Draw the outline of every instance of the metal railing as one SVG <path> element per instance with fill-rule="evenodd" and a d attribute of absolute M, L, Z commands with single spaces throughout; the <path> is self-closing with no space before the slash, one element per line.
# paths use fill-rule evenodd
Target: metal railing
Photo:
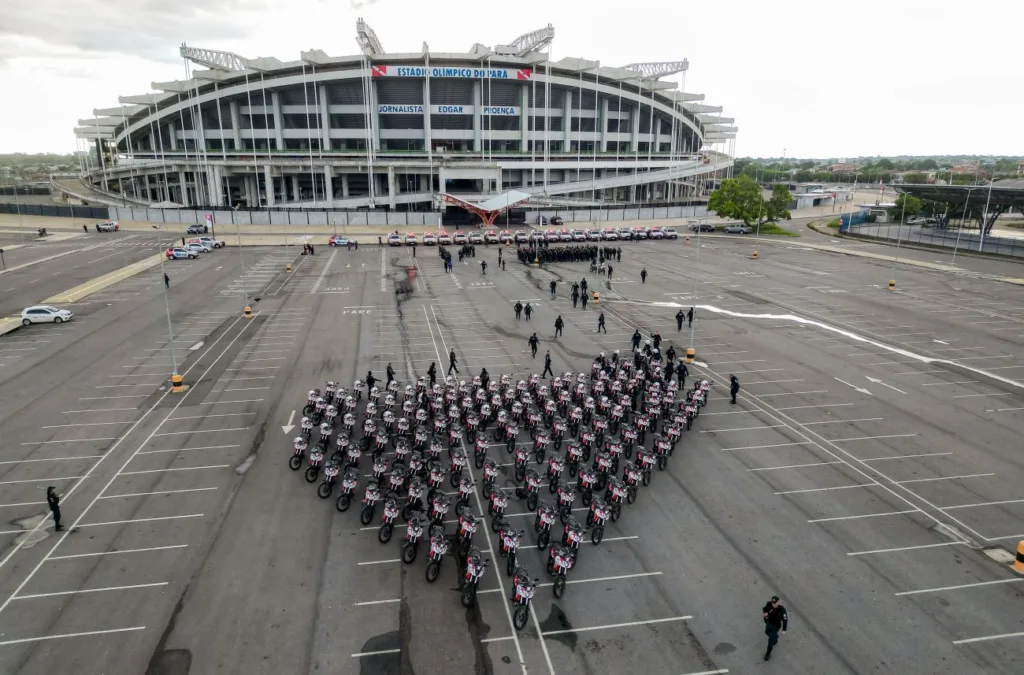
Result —
<path fill-rule="evenodd" d="M 863 223 L 842 227 L 841 232 L 855 237 L 901 243 L 911 245 L 916 244 L 950 249 L 954 254 L 970 252 L 999 255 L 1024 259 L 1024 230 L 1020 230 L 1021 237 L 1006 236 L 999 231 L 982 236 L 977 228 L 947 228 L 925 227 L 916 225 L 878 224 Z"/>

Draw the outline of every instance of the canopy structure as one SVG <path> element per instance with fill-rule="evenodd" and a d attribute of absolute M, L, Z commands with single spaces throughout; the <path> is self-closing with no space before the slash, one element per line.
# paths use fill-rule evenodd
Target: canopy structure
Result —
<path fill-rule="evenodd" d="M 897 186 L 899 190 L 921 198 L 943 203 L 949 206 L 949 215 L 956 217 L 965 212 L 968 218 L 973 217 L 985 233 L 990 233 L 998 217 L 1010 209 L 1024 210 L 1024 179 L 1006 179 L 989 184 L 979 185 L 952 185 L 910 184 Z"/>
<path fill-rule="evenodd" d="M 441 193 L 440 197 L 447 204 L 457 206 L 480 217 L 487 226 L 491 226 L 500 214 L 512 208 L 528 201 L 533 195 L 513 190 L 487 200 L 478 204 L 474 204 L 449 193 Z"/>

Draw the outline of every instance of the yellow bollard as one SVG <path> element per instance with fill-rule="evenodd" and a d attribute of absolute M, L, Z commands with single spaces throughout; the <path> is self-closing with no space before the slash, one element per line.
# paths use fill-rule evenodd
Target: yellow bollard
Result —
<path fill-rule="evenodd" d="M 291 272 L 292 270 L 292 266 L 290 263 L 286 265 L 286 272 Z"/>
<path fill-rule="evenodd" d="M 172 387 L 172 392 L 176 393 L 180 393 L 184 391 L 183 380 L 182 376 L 178 374 L 173 374 L 171 379 Z"/>
<path fill-rule="evenodd" d="M 593 292 L 592 299 L 593 303 L 598 304 L 600 299 L 600 295 L 599 292 L 594 291 L 596 292 Z"/>
<path fill-rule="evenodd" d="M 1015 571 L 1021 574 L 1024 574 L 1024 540 L 1021 540 L 1018 544 L 1015 561 L 1012 566 Z"/>
<path fill-rule="evenodd" d="M 759 254 L 757 250 L 754 250 L 752 256 L 752 258 L 756 260 L 759 259 Z"/>
<path fill-rule="evenodd" d="M 695 348 L 689 347 L 686 351 L 686 357 L 685 359 L 687 363 L 694 363 L 696 353 Z"/>
<path fill-rule="evenodd" d="M 890 280 L 888 286 L 888 290 L 893 291 L 894 291 L 896 283 L 895 280 Z"/>
<path fill-rule="evenodd" d="M 689 243 L 690 239 L 689 235 L 687 235 L 684 237 L 684 241 L 687 243 Z"/>
<path fill-rule="evenodd" d="M 539 258 L 535 256 L 534 263 L 533 263 L 535 267 L 539 267 Z"/>
<path fill-rule="evenodd" d="M 244 314 L 245 318 L 250 319 L 252 318 L 252 311 L 251 306 L 247 305 L 246 305 L 244 309 Z"/>

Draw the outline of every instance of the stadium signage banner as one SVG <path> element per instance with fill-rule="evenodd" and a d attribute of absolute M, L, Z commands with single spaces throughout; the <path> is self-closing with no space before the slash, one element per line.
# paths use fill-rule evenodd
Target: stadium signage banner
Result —
<path fill-rule="evenodd" d="M 483 114 L 491 116 L 518 116 L 520 113 L 520 108 L 515 106 L 483 106 Z"/>
<path fill-rule="evenodd" d="M 422 104 L 405 104 L 401 105 L 391 104 L 379 104 L 377 110 L 378 114 L 421 114 L 424 112 L 424 108 Z"/>
<path fill-rule="evenodd" d="M 469 67 L 400 65 L 379 64 L 371 66 L 372 77 L 445 78 L 484 79 L 531 80 L 532 71 L 528 68 L 487 68 Z"/>
<path fill-rule="evenodd" d="M 378 114 L 424 114 L 424 106 L 420 104 L 379 104 L 377 108 Z M 430 113 L 438 115 L 472 115 L 475 111 L 475 107 L 471 105 L 434 105 L 430 106 Z M 517 106 L 482 106 L 482 114 L 488 116 L 520 116 L 521 108 Z"/>

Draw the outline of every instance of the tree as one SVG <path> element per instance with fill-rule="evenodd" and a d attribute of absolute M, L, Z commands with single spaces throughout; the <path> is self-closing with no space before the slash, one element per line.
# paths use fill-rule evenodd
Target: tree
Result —
<path fill-rule="evenodd" d="M 927 178 L 926 174 L 922 173 L 913 172 L 909 172 L 904 175 L 904 182 L 910 184 L 923 184 L 927 182 Z"/>
<path fill-rule="evenodd" d="M 773 187 L 771 199 L 764 200 L 760 186 L 747 175 L 736 178 L 723 180 L 720 188 L 712 193 L 708 203 L 708 209 L 725 218 L 734 218 L 740 220 L 749 227 L 790 217 L 789 208 L 793 198 L 784 185 L 777 185 Z"/>
<path fill-rule="evenodd" d="M 897 198 L 895 202 L 895 206 L 890 209 L 890 215 L 894 220 L 899 221 L 902 216 L 908 219 L 922 211 L 922 201 L 917 197 L 908 193 L 901 193 Z"/>
<path fill-rule="evenodd" d="M 890 160 L 886 158 L 880 158 L 874 165 L 877 169 L 889 171 L 894 169 L 895 167 L 894 163 Z"/>
<path fill-rule="evenodd" d="M 800 163 L 799 166 L 800 169 L 813 169 L 815 165 L 814 161 L 808 160 Z"/>

